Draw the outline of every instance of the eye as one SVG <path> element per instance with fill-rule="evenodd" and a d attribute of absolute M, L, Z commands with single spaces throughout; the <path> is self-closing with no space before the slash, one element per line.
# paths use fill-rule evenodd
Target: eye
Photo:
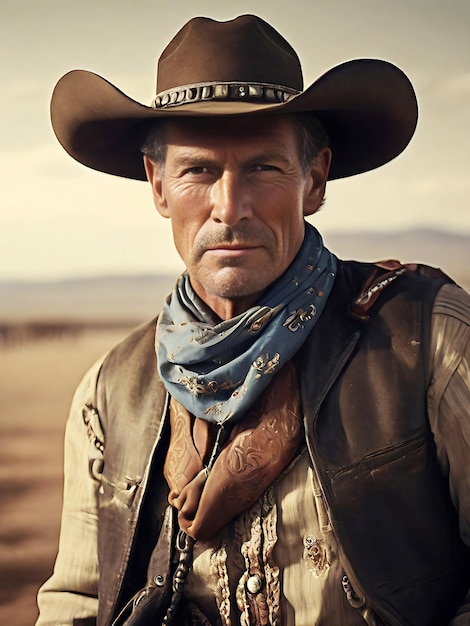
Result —
<path fill-rule="evenodd" d="M 279 169 L 275 166 L 270 164 L 264 163 L 257 163 L 253 165 L 252 170 L 254 172 L 274 172 L 278 170 Z"/>
<path fill-rule="evenodd" d="M 196 166 L 188 168 L 184 171 L 184 174 L 194 175 L 198 176 L 199 175 L 207 174 L 209 170 L 208 169 L 207 167 L 203 166 Z"/>

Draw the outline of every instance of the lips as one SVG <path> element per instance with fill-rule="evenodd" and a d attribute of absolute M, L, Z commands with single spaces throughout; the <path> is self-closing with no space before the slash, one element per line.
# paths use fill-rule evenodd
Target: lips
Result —
<path fill-rule="evenodd" d="M 209 250 L 224 250 L 233 251 L 251 249 L 260 247 L 259 245 L 253 244 L 220 244 L 209 248 Z"/>
<path fill-rule="evenodd" d="M 251 252 L 262 247 L 258 245 L 248 244 L 239 244 L 235 245 L 231 244 L 223 245 L 223 244 L 208 248 L 207 252 L 218 254 L 216 253 L 231 255 L 233 256 Z"/>

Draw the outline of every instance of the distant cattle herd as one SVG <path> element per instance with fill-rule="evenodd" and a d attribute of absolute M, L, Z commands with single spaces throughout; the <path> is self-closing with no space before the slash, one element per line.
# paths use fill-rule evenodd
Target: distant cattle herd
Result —
<path fill-rule="evenodd" d="M 79 335 L 86 328 L 86 324 L 79 323 L 59 322 L 55 323 L 47 322 L 26 322 L 24 323 L 0 323 L 0 344 L 5 347 L 17 345 L 32 341 L 47 339 L 62 339 L 65 337 L 74 337 Z"/>

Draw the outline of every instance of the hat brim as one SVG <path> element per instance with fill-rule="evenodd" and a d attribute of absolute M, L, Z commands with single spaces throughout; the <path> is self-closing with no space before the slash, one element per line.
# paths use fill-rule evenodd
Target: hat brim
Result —
<path fill-rule="evenodd" d="M 73 158 L 92 169 L 137 180 L 146 180 L 140 145 L 149 123 L 157 119 L 178 117 L 217 116 L 311 112 L 316 114 L 323 123 L 330 138 L 333 155 L 329 179 L 343 178 L 374 169 L 390 161 L 403 151 L 413 135 L 417 121 L 417 104 L 413 87 L 404 73 L 391 63 L 373 59 L 357 59 L 342 64 L 328 71 L 303 92 L 284 103 L 265 103 L 241 101 L 206 101 L 159 109 L 143 105 L 132 99 L 99 75 L 83 70 L 73 70 L 60 79 L 54 90 L 51 102 L 51 116 L 53 128 L 60 143 Z"/>

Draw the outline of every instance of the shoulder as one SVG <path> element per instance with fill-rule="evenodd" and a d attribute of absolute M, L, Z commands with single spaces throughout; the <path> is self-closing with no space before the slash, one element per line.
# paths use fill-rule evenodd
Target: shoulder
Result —
<path fill-rule="evenodd" d="M 143 377 L 157 387 L 159 392 L 161 384 L 156 373 L 156 358 L 154 346 L 156 318 L 141 325 L 133 330 L 130 334 L 95 361 L 85 374 L 76 389 L 73 397 L 70 414 L 73 423 L 87 422 L 84 412 L 90 414 L 101 421 L 106 417 L 110 397 L 115 395 L 125 404 L 133 399 L 138 392 L 137 388 L 143 385 Z M 101 433 L 102 429 L 101 423 L 97 428 Z"/>
<path fill-rule="evenodd" d="M 339 261 L 337 278 L 334 290 L 347 300 L 349 312 L 355 317 L 364 320 L 369 319 L 372 309 L 376 312 L 388 303 L 395 303 L 397 299 L 402 301 L 404 306 L 408 303 L 413 302 L 419 306 L 424 304 L 429 311 L 439 290 L 447 283 L 453 283 L 452 279 L 436 268 L 420 264 L 403 264 L 395 260 L 387 260 L 374 263 L 366 263 L 354 261 Z"/>
<path fill-rule="evenodd" d="M 125 367 L 131 359 L 134 367 L 135 365 L 135 360 L 139 361 L 151 359 L 154 359 L 155 352 L 154 348 L 156 324 L 156 319 L 153 319 L 137 327 L 126 337 L 119 343 L 110 350 L 103 360 L 103 367 L 107 368 L 111 367 Z"/>
<path fill-rule="evenodd" d="M 433 316 L 442 316 L 446 318 L 451 318 L 467 326 L 470 326 L 470 294 L 456 284 L 446 284 L 440 289 L 435 298 L 433 310 Z"/>
<path fill-rule="evenodd" d="M 115 393 L 119 398 L 124 393 L 134 395 L 139 393 L 139 388 L 143 389 L 149 382 L 157 379 L 155 342 L 156 318 L 138 327 L 123 340 L 110 350 L 104 359 L 100 371 L 98 385 L 101 389 L 101 394 L 106 388 L 106 394 Z"/>
<path fill-rule="evenodd" d="M 461 379 L 468 381 L 468 367 L 470 363 L 470 296 L 466 291 L 454 284 L 443 286 L 438 293 L 434 302 L 432 313 L 431 352 L 431 365 L 434 380 L 442 381 L 442 393 L 453 375 L 462 366 Z"/>
<path fill-rule="evenodd" d="M 403 263 L 394 259 L 375 261 L 377 262 L 364 262 L 340 259 L 338 262 L 338 278 L 356 284 L 361 280 L 381 279 L 385 276 L 402 276 L 409 280 L 440 284 L 449 283 L 455 284 L 456 283 L 439 268 L 417 263 Z M 402 285 L 405 281 L 399 281 Z"/>

